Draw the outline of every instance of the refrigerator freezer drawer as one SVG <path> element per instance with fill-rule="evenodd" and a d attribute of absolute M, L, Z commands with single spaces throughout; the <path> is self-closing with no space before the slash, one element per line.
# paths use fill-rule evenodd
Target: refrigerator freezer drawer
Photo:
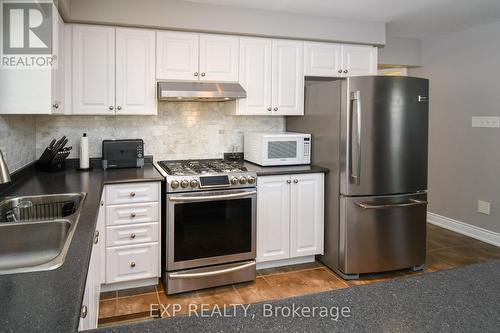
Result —
<path fill-rule="evenodd" d="M 426 228 L 427 194 L 422 194 L 370 197 L 340 197 L 340 270 L 346 274 L 373 273 L 401 269 L 424 264 L 426 251 Z"/>

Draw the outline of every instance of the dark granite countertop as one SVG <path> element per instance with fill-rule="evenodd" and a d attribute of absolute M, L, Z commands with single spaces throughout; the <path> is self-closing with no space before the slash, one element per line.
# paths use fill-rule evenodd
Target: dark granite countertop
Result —
<path fill-rule="evenodd" d="M 73 332 L 77 330 L 87 274 L 100 199 L 104 184 L 118 183 L 138 181 L 160 181 L 165 180 L 156 170 L 152 164 L 146 164 L 142 169 L 119 169 L 104 171 L 100 167 L 95 167 L 90 171 L 81 172 L 71 169 L 56 174 L 35 171 L 33 167 L 29 167 L 13 176 L 13 183 L 1 188 L 0 197 L 23 195 L 51 194 L 73 192 L 86 192 L 87 196 L 82 208 L 80 218 L 64 263 L 61 267 L 50 271 L 4 275 L 0 275 L 0 332 Z"/>
<path fill-rule="evenodd" d="M 278 175 L 294 174 L 311 173 L 325 173 L 329 172 L 329 169 L 320 166 L 312 165 L 303 165 L 281 166 L 260 166 L 251 162 L 245 161 L 244 166 L 249 170 L 257 172 L 257 176 Z"/>
<path fill-rule="evenodd" d="M 451 270 L 425 274 L 367 285 L 275 301 L 251 305 L 245 313 L 241 306 L 236 308 L 235 316 L 231 307 L 226 313 L 227 317 L 216 314 L 212 317 L 192 316 L 158 319 L 145 322 L 100 329 L 96 332 L 243 332 L 499 332 L 500 325 L 500 260 Z M 334 309 L 325 317 L 321 317 L 317 309 L 314 318 L 309 311 L 309 317 L 301 315 L 301 308 L 325 307 L 329 310 Z M 292 315 L 293 307 L 298 308 L 298 315 Z M 341 312 L 344 307 L 349 308 L 349 314 L 346 309 L 342 317 Z M 277 310 L 278 316 L 268 316 Z M 340 312 L 337 318 L 336 308 Z M 263 306 L 267 306 L 266 313 Z M 203 314 L 210 315 L 209 311 Z"/>

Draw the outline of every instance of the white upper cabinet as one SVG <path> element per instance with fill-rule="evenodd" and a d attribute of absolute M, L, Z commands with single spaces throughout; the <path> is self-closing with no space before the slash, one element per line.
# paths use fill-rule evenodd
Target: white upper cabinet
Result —
<path fill-rule="evenodd" d="M 160 80 L 195 80 L 218 81 L 238 81 L 238 63 L 239 37 L 209 34 L 201 34 L 181 32 L 157 32 L 157 59 L 156 78 Z"/>
<path fill-rule="evenodd" d="M 303 115 L 303 91 L 304 87 L 303 60 L 303 42 L 280 40 L 273 40 L 261 38 L 240 38 L 239 72 L 240 78 L 240 83 L 247 92 L 247 98 L 238 100 L 237 114 L 246 115 Z"/>
<path fill-rule="evenodd" d="M 272 91 L 273 113 L 277 115 L 304 115 L 304 86 L 303 63 L 303 42 L 279 40 L 273 42 L 272 54 L 273 52 L 272 69 Z"/>
<path fill-rule="evenodd" d="M 126 115 L 135 114 L 156 114 L 155 73 L 155 32 L 147 30 L 122 28 L 116 28 L 116 114 L 122 114 Z"/>
<path fill-rule="evenodd" d="M 372 46 L 352 45 L 343 45 L 343 69 L 347 76 L 354 76 L 376 74 L 377 72 L 377 48 Z"/>
<path fill-rule="evenodd" d="M 166 80 L 196 80 L 199 76 L 199 34 L 182 32 L 169 32 L 164 31 L 156 33 L 157 42 L 156 51 L 156 78 Z"/>
<path fill-rule="evenodd" d="M 77 25 L 73 25 L 73 81 L 72 89 L 73 111 L 74 114 L 115 114 L 115 28 L 111 27 Z"/>
<path fill-rule="evenodd" d="M 72 113 L 87 115 L 143 115 L 156 114 L 155 47 L 155 32 L 143 29 L 121 28 L 80 25 L 73 25 L 73 41 L 72 53 L 73 57 L 72 102 Z"/>
<path fill-rule="evenodd" d="M 54 54 L 56 57 L 55 63 L 56 67 L 52 69 L 52 114 L 63 114 L 65 111 L 65 87 L 66 83 L 65 79 L 66 73 L 65 67 L 67 64 L 66 58 L 67 58 L 65 45 L 66 39 L 66 27 L 60 16 L 56 14 L 55 19 L 56 24 L 53 29 L 57 36 L 54 41 Z"/>
<path fill-rule="evenodd" d="M 377 50 L 374 46 L 325 43 L 309 42 L 304 42 L 305 55 L 304 60 L 304 76 L 344 77 L 364 75 L 373 75 L 377 73 Z"/>
<path fill-rule="evenodd" d="M 340 76 L 342 73 L 342 44 L 306 42 L 304 44 L 304 76 L 324 76 L 328 77 L 333 76 Z"/>
<path fill-rule="evenodd" d="M 272 42 L 270 39 L 258 38 L 240 38 L 240 45 L 239 76 L 239 82 L 246 91 L 247 97 L 243 99 L 238 99 L 238 110 L 241 114 L 264 115 L 270 114 L 272 110 L 271 89 L 271 56 Z"/>
<path fill-rule="evenodd" d="M 215 81 L 238 81 L 238 63 L 239 41 L 238 37 L 205 34 L 201 34 L 199 42 L 199 74 L 200 80 Z"/>

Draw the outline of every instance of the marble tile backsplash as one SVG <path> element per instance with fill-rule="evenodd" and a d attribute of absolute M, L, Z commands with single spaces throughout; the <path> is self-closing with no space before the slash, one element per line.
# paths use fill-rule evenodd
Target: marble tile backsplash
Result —
<path fill-rule="evenodd" d="M 12 116 L 0 116 L 0 148 L 3 152 L 7 164 L 11 173 L 19 169 L 35 160 L 35 144 L 36 140 L 35 129 L 35 116 Z"/>
<path fill-rule="evenodd" d="M 243 136 L 246 131 L 284 131 L 284 117 L 248 116 L 234 116 L 235 102 L 158 102 L 158 116 L 36 116 L 36 156 L 38 157 L 53 138 L 58 138 L 65 135 L 69 138 L 69 144 L 74 148 L 69 158 L 78 158 L 79 139 L 84 131 L 89 137 L 91 157 L 101 157 L 101 141 L 107 139 L 143 138 L 145 144 L 145 155 L 154 155 L 155 160 L 168 159 L 211 158 L 221 158 L 223 153 L 232 151 L 234 146 L 239 151 L 243 151 Z"/>

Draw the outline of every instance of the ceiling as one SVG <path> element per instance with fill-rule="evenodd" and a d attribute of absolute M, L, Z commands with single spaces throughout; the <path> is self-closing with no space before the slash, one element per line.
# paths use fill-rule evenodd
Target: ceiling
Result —
<path fill-rule="evenodd" d="M 421 38 L 431 35 L 448 33 L 491 22 L 500 21 L 500 0 L 356 0 L 346 1 L 324 0 L 185 0 L 191 2 L 278 11 L 339 18 L 383 22 L 387 22 L 387 33 L 394 36 Z"/>

